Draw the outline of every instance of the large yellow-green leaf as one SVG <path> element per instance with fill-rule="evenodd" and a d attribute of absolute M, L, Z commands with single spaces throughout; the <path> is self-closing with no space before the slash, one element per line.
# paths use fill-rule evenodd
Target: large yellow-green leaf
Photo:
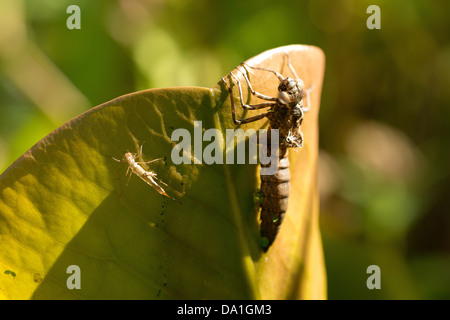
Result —
<path fill-rule="evenodd" d="M 322 52 L 317 48 L 305 46 L 288 46 L 266 52 L 252 59 L 248 63 L 288 73 L 284 53 L 288 52 L 292 63 L 307 86 L 315 85 L 311 96 L 312 110 L 305 116 L 303 128 L 305 139 L 303 150 L 291 151 L 292 190 L 287 214 L 277 239 L 265 254 L 259 246 L 258 208 L 254 198 L 259 182 L 258 165 L 218 164 L 174 164 L 171 159 L 172 148 L 180 142 L 170 140 L 172 132 L 180 128 L 188 129 L 194 141 L 195 121 L 202 121 L 202 131 L 215 127 L 222 131 L 235 128 L 231 120 L 228 92 L 220 81 L 213 89 L 192 87 L 145 90 L 124 96 L 94 108 L 63 125 L 40 141 L 12 164 L 0 177 L 0 297 L 16 299 L 182 299 L 325 298 L 325 279 L 320 236 L 318 228 L 317 167 L 318 136 L 317 120 L 324 61 Z M 162 185 L 175 200 L 162 196 L 134 174 L 128 182 L 126 163 L 116 162 L 113 158 L 122 158 L 127 151 L 137 153 L 143 143 L 142 161 L 163 158 L 147 165 L 167 186 Z M 255 72 L 250 76 L 256 90 L 273 95 L 279 82 L 274 74 Z M 81 289 L 69 289 L 67 283 L 73 265 L 79 267 Z M 260 121 L 241 128 L 261 128 L 265 123 Z"/>

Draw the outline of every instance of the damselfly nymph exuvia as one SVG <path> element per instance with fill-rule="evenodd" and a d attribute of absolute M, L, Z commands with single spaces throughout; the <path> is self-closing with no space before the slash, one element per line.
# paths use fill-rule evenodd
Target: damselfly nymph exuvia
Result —
<path fill-rule="evenodd" d="M 159 193 L 174 200 L 174 198 L 170 197 L 160 185 L 155 181 L 158 180 L 156 173 L 150 170 L 147 170 L 142 167 L 141 164 L 148 164 L 162 159 L 155 159 L 150 161 L 140 162 L 134 160 L 142 156 L 142 144 L 139 151 L 139 154 L 134 154 L 130 152 L 125 153 L 124 157 L 120 160 L 115 158 L 112 158 L 116 161 L 121 162 L 125 162 L 129 165 L 126 174 L 127 176 L 130 171 L 130 175 L 128 181 L 133 173 L 149 185 Z M 160 181 L 162 184 L 166 185 L 164 182 Z"/>
<path fill-rule="evenodd" d="M 264 250 L 268 249 L 275 239 L 288 207 L 288 199 L 290 191 L 290 178 L 288 152 L 288 148 L 301 148 L 303 144 L 303 134 L 300 128 L 305 114 L 309 109 L 309 94 L 312 89 L 305 89 L 305 84 L 298 76 L 286 54 L 286 63 L 292 73 L 293 77 L 285 77 L 277 71 L 261 67 L 256 67 L 243 63 L 235 68 L 245 80 L 246 85 L 251 94 L 265 102 L 249 105 L 244 102 L 242 84 L 238 77 L 231 72 L 228 76 L 229 82 L 222 78 L 223 82 L 229 91 L 232 117 L 234 124 L 239 125 L 257 121 L 267 117 L 269 124 L 269 136 L 271 130 L 278 129 L 279 143 L 278 151 L 279 159 L 278 171 L 272 175 L 261 175 L 260 195 L 262 196 L 260 217 L 261 223 L 261 245 Z M 272 73 L 279 79 L 278 96 L 272 97 L 255 91 L 249 79 L 249 72 L 255 77 L 255 70 Z M 241 108 L 251 111 L 262 109 L 266 111 L 243 119 L 236 119 L 235 102 L 233 96 L 233 86 L 237 86 Z M 271 139 L 267 139 L 267 151 L 271 150 L 270 143 Z M 302 102 L 306 96 L 307 106 Z"/>

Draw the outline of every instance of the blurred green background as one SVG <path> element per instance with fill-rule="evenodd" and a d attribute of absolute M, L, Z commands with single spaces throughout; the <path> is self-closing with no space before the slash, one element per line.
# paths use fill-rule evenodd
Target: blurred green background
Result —
<path fill-rule="evenodd" d="M 320 152 L 319 175 L 321 202 L 321 223 L 328 280 L 329 299 L 450 299 L 450 190 L 449 167 L 450 107 L 450 2 L 417 0 L 375 1 L 337 0 L 286 1 L 130 0 L 70 0 L 1 0 L 0 6 L 0 172 L 46 134 L 85 110 L 124 94 L 148 88 L 180 86 L 211 86 L 241 62 L 265 50 L 288 44 L 312 44 L 323 49 L 327 59 L 320 114 Z M 381 290 L 370 290 L 366 288 L 367 267 L 373 264 L 381 267 Z M 74 4 L 81 8 L 81 30 L 70 30 L 66 27 L 67 7 Z M 368 5 L 377 4 L 381 10 L 381 30 L 369 30 L 366 25 Z"/>

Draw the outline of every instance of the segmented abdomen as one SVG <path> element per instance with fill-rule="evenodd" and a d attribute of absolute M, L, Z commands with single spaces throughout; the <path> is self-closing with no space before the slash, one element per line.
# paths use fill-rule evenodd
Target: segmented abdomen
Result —
<path fill-rule="evenodd" d="M 290 177 L 288 153 L 287 148 L 280 148 L 280 152 L 279 165 L 277 173 L 273 175 L 261 175 L 261 185 L 260 192 L 262 196 L 261 213 L 260 217 L 261 221 L 261 236 L 268 240 L 267 246 L 263 249 L 267 250 L 273 242 L 278 232 L 279 227 L 283 220 L 288 204 L 288 199 L 290 191 Z"/>

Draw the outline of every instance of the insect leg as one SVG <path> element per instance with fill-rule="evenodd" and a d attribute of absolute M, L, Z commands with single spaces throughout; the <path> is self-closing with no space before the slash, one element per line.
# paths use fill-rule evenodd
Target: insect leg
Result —
<path fill-rule="evenodd" d="M 296 79 L 300 79 L 297 74 L 295 70 L 290 62 L 289 56 L 286 52 L 285 55 L 287 61 L 287 64 L 289 68 L 295 77 Z"/>
<path fill-rule="evenodd" d="M 228 85 L 224 79 L 223 77 L 222 80 L 227 88 L 229 92 L 232 115 L 233 122 L 237 125 L 251 122 L 259 120 L 265 117 L 270 114 L 270 112 L 262 113 L 256 116 L 244 119 L 236 119 L 234 102 L 232 88 Z M 240 89 L 241 99 L 241 104 L 244 105 L 242 98 L 242 94 Z M 264 104 L 267 108 L 268 107 L 272 105 L 275 105 L 275 103 L 272 103 L 268 105 Z M 233 74 L 233 76 L 237 81 L 237 79 Z"/>
<path fill-rule="evenodd" d="M 237 120 L 234 122 L 237 124 L 244 124 L 256 121 L 261 119 L 269 115 L 272 112 L 266 112 L 268 113 L 263 113 L 256 116 L 251 117 L 243 119 Z"/>
<path fill-rule="evenodd" d="M 135 154 L 134 155 L 134 159 L 139 158 L 143 159 L 142 158 L 143 150 L 143 144 L 141 144 L 141 146 L 139 148 L 139 153 Z"/>
<path fill-rule="evenodd" d="M 261 109 L 262 108 L 274 106 L 277 103 L 273 102 L 268 102 L 252 105 L 248 105 L 244 103 L 244 102 L 241 85 L 239 80 L 238 79 L 235 75 L 231 73 L 232 78 L 233 77 L 237 84 L 240 98 L 241 105 L 244 109 L 251 110 Z M 248 80 L 244 73 L 244 75 L 248 82 Z M 250 86 L 251 91 L 253 90 Z"/>
<path fill-rule="evenodd" d="M 269 69 L 261 67 L 257 67 L 251 66 L 245 63 L 241 63 L 241 65 L 245 67 L 249 67 L 253 69 L 261 70 L 266 71 L 273 73 L 277 76 L 280 81 L 283 81 L 285 78 L 278 72 L 274 70 Z"/>
<path fill-rule="evenodd" d="M 157 158 L 159 159 L 149 160 L 151 161 L 136 162 L 134 163 L 141 164 L 148 164 L 156 161 L 163 160 L 163 158 Z"/>
<path fill-rule="evenodd" d="M 304 112 L 308 112 L 310 109 L 311 105 L 310 98 L 310 94 L 313 89 L 314 89 L 314 85 L 313 84 L 310 88 L 305 90 L 306 100 L 306 105 L 308 106 L 305 106 L 302 108 Z"/>
<path fill-rule="evenodd" d="M 251 84 L 248 78 L 247 74 L 247 69 L 245 69 L 245 65 L 251 68 L 259 69 L 269 71 L 275 72 L 277 74 L 281 77 L 281 80 L 280 81 L 284 79 L 281 75 L 275 71 L 267 69 L 254 67 L 250 66 L 246 64 L 243 63 L 241 64 L 244 68 L 244 69 L 246 72 L 244 72 L 240 69 L 237 66 L 236 69 L 242 73 L 252 94 L 256 96 L 261 99 L 271 101 L 277 101 L 277 98 L 264 95 L 258 92 L 253 89 Z"/>
<path fill-rule="evenodd" d="M 132 172 L 130 172 L 127 182 L 125 187 L 129 185 L 128 184 L 132 175 Z M 119 195 L 118 199 L 120 199 L 122 194 L 123 194 L 125 188 L 122 188 L 122 189 Z M 131 168 L 129 167 L 127 170 L 126 174 L 127 176 Z M 116 158 L 115 160 L 117 160 Z"/>
<path fill-rule="evenodd" d="M 133 172 L 131 167 L 128 167 L 127 171 L 126 172 L 126 176 L 129 176 L 127 181 L 126 186 L 127 186 L 129 182 Z"/>

